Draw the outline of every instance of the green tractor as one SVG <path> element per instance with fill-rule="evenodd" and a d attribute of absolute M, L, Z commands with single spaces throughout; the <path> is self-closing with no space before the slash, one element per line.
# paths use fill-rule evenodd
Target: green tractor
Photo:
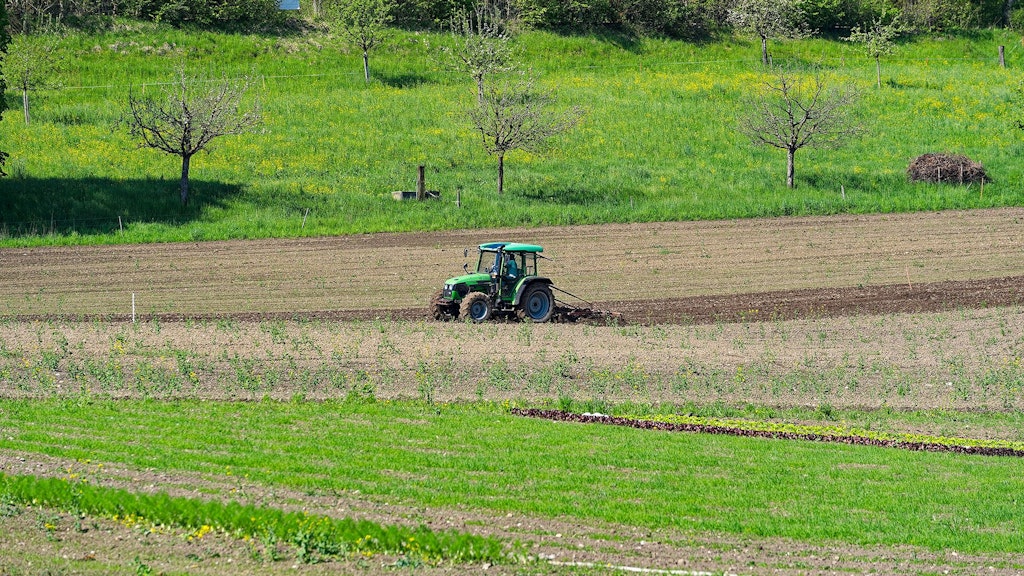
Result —
<path fill-rule="evenodd" d="M 537 260 L 543 258 L 541 246 L 519 243 L 493 242 L 480 245 L 478 262 L 475 271 L 470 272 L 468 264 L 464 266 L 467 274 L 447 279 L 443 289 L 435 294 L 431 302 L 431 311 L 434 318 L 440 320 L 468 319 L 477 323 L 486 321 L 494 317 L 517 317 L 522 320 L 540 323 L 550 321 L 556 310 L 556 304 L 552 292 L 552 280 L 538 275 Z"/>

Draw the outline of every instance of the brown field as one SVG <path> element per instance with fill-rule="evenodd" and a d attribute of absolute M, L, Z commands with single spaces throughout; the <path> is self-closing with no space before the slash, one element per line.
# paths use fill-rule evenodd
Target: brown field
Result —
<path fill-rule="evenodd" d="M 389 315 L 394 318 L 421 318 L 430 296 L 450 276 L 461 272 L 463 249 L 495 238 L 541 243 L 550 259 L 542 270 L 564 290 L 624 314 L 631 321 L 676 323 L 712 317 L 822 314 L 930 310 L 1014 303 L 1021 298 L 1020 281 L 1024 274 L 1024 208 L 958 212 L 778 219 L 368 235 L 309 239 L 1 250 L 0 261 L 5 277 L 0 302 L 0 316 L 130 316 L 133 292 L 139 315 L 209 317 L 214 315 L 357 318 Z"/>
<path fill-rule="evenodd" d="M 117 397 L 330 398 L 365 389 L 383 398 L 574 400 L 745 404 L 791 407 L 999 410 L 1024 408 L 1024 314 L 1016 304 L 1024 295 L 1023 208 L 985 211 L 408 234 L 246 242 L 3 250 L 0 257 L 9 279 L 0 298 L 0 342 L 9 374 L 0 385 L 3 395 L 27 396 L 87 392 Z M 427 320 L 426 302 L 446 276 L 459 272 L 464 248 L 498 237 L 540 242 L 553 260 L 546 263 L 558 286 L 625 315 L 620 326 L 496 323 L 476 326 Z M 113 359 L 129 373 L 143 371 L 148 380 L 131 385 L 88 373 L 88 358 Z M 27 374 L 57 353 L 68 367 L 50 381 L 33 381 Z M 127 322 L 133 291 L 142 322 Z M 987 435 L 1019 437 L 1019 431 L 987 431 Z"/>
<path fill-rule="evenodd" d="M 957 415 L 943 420 L 886 417 L 854 424 L 906 432 L 1022 440 L 1024 432 L 1010 420 L 972 420 L 973 411 L 1014 413 L 1024 409 L 1024 258 L 1024 208 L 964 212 L 399 234 L 267 241 L 0 250 L 0 398 L 87 394 L 112 398 L 315 399 L 370 393 L 383 398 L 524 400 L 533 403 L 579 401 L 768 406 L 783 409 L 932 409 Z M 342 501 L 321 495 L 294 494 L 253 485 L 244 492 L 254 502 L 392 522 L 422 522 L 537 542 L 537 551 L 560 559 L 658 568 L 763 574 L 903 573 L 1012 574 L 1024 565 L 1018 556 L 973 557 L 911 548 L 861 547 L 683 533 L 651 533 L 627 526 L 598 526 L 571 519 L 493 517 L 481 511 L 411 509 L 366 498 Z M 185 544 L 182 534 L 151 533 L 98 518 L 82 533 L 71 516 L 31 509 L 17 516 L 0 515 L 0 550 L 22 550 L 6 561 L 0 552 L 0 573 L 141 573 L 140 562 L 159 571 L 244 574 L 292 572 L 293 562 L 259 562 L 251 544 L 216 535 L 203 543 Z M 426 319 L 426 302 L 446 277 L 460 273 L 464 248 L 502 239 L 539 243 L 551 259 L 543 270 L 559 287 L 625 316 L 620 325 L 438 323 Z M 194 478 L 184 473 L 119 468 L 110 462 L 94 482 L 135 490 L 164 489 L 180 495 L 226 495 L 222 478 Z M 58 476 L 81 464 L 32 454 L 0 453 L 0 472 Z M 368 563 L 297 565 L 302 572 L 396 573 L 388 558 Z M 492 567 L 488 573 L 608 573 L 598 569 Z M 129 322 L 133 292 L 140 322 Z M 460 567 L 414 573 L 460 573 Z M 49 518 L 57 529 L 39 528 Z"/>
<path fill-rule="evenodd" d="M 433 401 L 510 400 L 556 404 L 566 398 L 582 401 L 688 404 L 760 405 L 783 408 L 979 410 L 1019 410 L 1024 408 L 1024 308 L 1014 307 L 939 312 L 686 325 L 469 324 L 395 320 L 336 322 L 320 320 L 234 320 L 115 322 L 24 321 L 0 326 L 0 394 L 11 398 L 87 394 L 114 398 L 325 399 L 371 393 L 378 398 L 419 398 Z M 1024 430 L 1010 429 L 972 430 L 974 434 L 1024 441 Z M 956 424 L 948 422 L 935 432 L 957 435 Z"/>

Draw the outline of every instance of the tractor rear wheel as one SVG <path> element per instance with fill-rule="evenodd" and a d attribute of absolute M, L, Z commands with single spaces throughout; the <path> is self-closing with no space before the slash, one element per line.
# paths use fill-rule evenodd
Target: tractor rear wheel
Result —
<path fill-rule="evenodd" d="M 493 310 L 493 306 L 488 295 L 481 292 L 470 292 L 462 301 L 460 312 L 461 317 L 470 319 L 475 323 L 479 323 L 487 321 L 491 317 Z"/>
<path fill-rule="evenodd" d="M 457 319 L 459 315 L 459 308 L 457 304 L 442 297 L 443 292 L 439 290 L 432 297 L 430 303 L 430 311 L 433 318 L 439 321 L 449 321 Z"/>
<path fill-rule="evenodd" d="M 517 311 L 517 316 L 522 320 L 528 320 L 537 323 L 547 322 L 552 316 L 555 308 L 552 293 L 549 287 L 543 284 L 537 284 L 528 288 L 521 298 Z"/>

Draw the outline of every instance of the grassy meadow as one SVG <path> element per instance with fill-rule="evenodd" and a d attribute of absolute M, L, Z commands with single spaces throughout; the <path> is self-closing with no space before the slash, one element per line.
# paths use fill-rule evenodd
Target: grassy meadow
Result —
<path fill-rule="evenodd" d="M 863 95 L 855 109 L 867 132 L 839 150 L 803 150 L 797 153 L 797 189 L 786 190 L 784 152 L 754 147 L 736 129 L 745 98 L 771 77 L 759 64 L 758 44 L 730 38 L 704 45 L 662 40 L 527 33 L 515 41 L 523 67 L 532 70 L 542 87 L 555 90 L 561 106 L 579 105 L 587 111 L 581 126 L 555 139 L 546 154 L 513 153 L 508 157 L 506 194 L 496 196 L 496 160 L 486 155 L 465 114 L 475 95 L 471 81 L 439 66 L 429 47 L 446 41 L 441 35 L 395 31 L 387 45 L 371 54 L 372 83 L 363 83 L 359 54 L 348 53 L 337 39 L 316 33 L 274 37 L 188 32 L 147 24 L 126 23 L 117 31 L 94 35 L 73 33 L 53 40 L 67 63 L 60 88 L 31 93 L 32 124 L 24 125 L 18 93 L 7 92 L 10 109 L 0 123 L 0 141 L 11 156 L 0 190 L 0 245 L 174 241 L 552 224 L 731 218 L 796 214 L 928 210 L 1021 204 L 1021 132 L 1015 127 L 1017 73 L 1024 51 L 1012 31 L 982 31 L 963 36 L 923 37 L 906 42 L 896 56 L 882 60 L 883 88 L 874 88 L 874 63 L 846 41 L 819 39 L 771 44 L 776 63 L 806 71 L 817 69 L 828 84 L 855 86 Z M 183 209 L 176 198 L 179 158 L 136 147 L 119 121 L 130 88 L 146 94 L 171 80 L 178 66 L 203 77 L 255 75 L 265 123 L 257 133 L 222 139 L 192 161 L 193 202 Z M 940 151 L 963 153 L 984 164 L 993 182 L 984 187 L 911 185 L 904 178 L 908 162 L 919 154 Z M 427 187 L 442 192 L 442 202 L 397 203 L 390 192 L 415 188 L 416 165 L 427 165 Z M 1008 68 L 997 67 L 997 45 L 1007 45 Z"/>

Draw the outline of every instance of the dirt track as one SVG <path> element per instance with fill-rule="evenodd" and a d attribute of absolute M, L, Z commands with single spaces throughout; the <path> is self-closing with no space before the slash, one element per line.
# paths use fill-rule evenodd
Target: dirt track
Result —
<path fill-rule="evenodd" d="M 541 270 L 561 287 L 637 322 L 677 323 L 717 319 L 787 317 L 933 310 L 1018 303 L 1023 297 L 1024 208 L 981 211 L 729 221 L 367 235 L 307 239 L 1 250 L 0 263 L 6 273 L 0 300 L 0 316 L 127 317 L 135 293 L 138 315 L 166 318 L 231 316 L 235 317 L 422 318 L 430 295 L 449 276 L 460 273 L 464 249 L 484 241 L 508 239 L 541 243 L 550 259 Z"/>

